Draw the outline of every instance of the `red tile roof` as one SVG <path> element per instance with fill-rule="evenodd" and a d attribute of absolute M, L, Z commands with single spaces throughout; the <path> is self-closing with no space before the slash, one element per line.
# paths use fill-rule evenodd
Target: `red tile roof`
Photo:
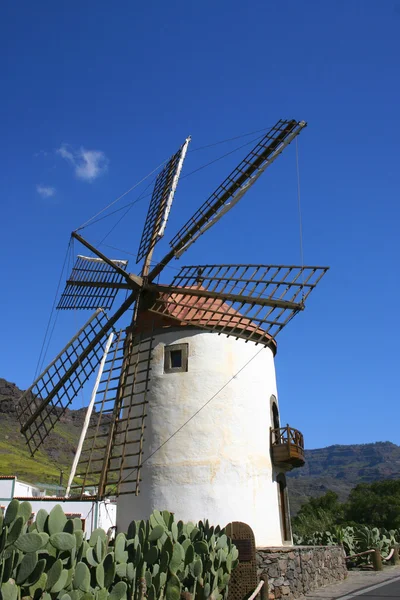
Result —
<path fill-rule="evenodd" d="M 257 341 L 259 335 L 271 339 L 264 331 L 248 318 L 220 299 L 201 297 L 194 295 L 174 293 L 159 294 L 159 298 L 163 301 L 160 306 L 163 314 L 146 311 L 141 312 L 135 328 L 138 331 L 148 331 L 153 329 L 181 326 L 196 326 L 219 329 L 227 328 L 227 334 L 233 329 L 244 331 L 255 334 L 253 341 Z M 276 343 L 274 339 L 271 347 L 274 353 L 276 352 Z M 205 289 L 198 286 L 185 289 Z"/>

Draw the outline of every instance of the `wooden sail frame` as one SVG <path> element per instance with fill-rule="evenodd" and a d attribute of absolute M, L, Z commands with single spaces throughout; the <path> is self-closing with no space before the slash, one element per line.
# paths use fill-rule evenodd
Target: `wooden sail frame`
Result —
<path fill-rule="evenodd" d="M 119 289 L 126 287 L 125 280 L 120 272 L 118 272 L 108 263 L 98 257 L 87 257 L 82 255 L 78 255 L 70 276 L 56 308 L 59 310 L 75 309 L 95 310 L 99 308 L 107 310 L 111 309 Z M 128 260 L 112 260 L 112 263 L 116 264 L 125 271 L 128 264 Z"/>

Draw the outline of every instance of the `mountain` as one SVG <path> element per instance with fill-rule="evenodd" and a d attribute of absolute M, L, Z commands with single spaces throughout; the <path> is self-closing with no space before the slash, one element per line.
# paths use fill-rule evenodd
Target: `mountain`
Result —
<path fill-rule="evenodd" d="M 378 442 L 373 444 L 355 445 L 335 445 L 319 449 L 305 450 L 306 462 L 304 468 L 296 469 L 287 474 L 292 515 L 296 513 L 300 506 L 311 496 L 320 496 L 328 490 L 334 490 L 342 501 L 346 499 L 352 487 L 361 482 L 369 482 L 381 479 L 400 479 L 400 447 L 390 442 Z M 39 482 L 53 484 L 59 483 L 61 470 L 64 471 L 64 484 L 68 477 L 85 416 L 85 409 L 66 411 L 58 424 L 40 450 L 36 453 L 34 458 L 30 457 L 24 438 L 19 431 L 19 425 L 16 417 L 15 406 L 22 392 L 16 385 L 0 378 L 0 475 L 16 475 L 22 480 L 33 483 Z"/>
<path fill-rule="evenodd" d="M 36 454 L 34 458 L 30 456 L 24 437 L 19 430 L 19 425 L 16 414 L 16 403 L 23 392 L 14 384 L 0 378 L 0 475 L 16 475 L 19 479 L 31 483 L 41 483 L 56 484 L 60 482 L 61 471 L 63 471 L 63 481 L 65 486 L 67 481 L 84 420 L 86 409 L 74 410 L 66 410 L 59 423 L 49 436 L 46 442 Z"/>
<path fill-rule="evenodd" d="M 359 483 L 368 482 L 384 479 L 400 479 L 400 447 L 390 442 L 376 442 L 376 443 L 357 445 L 335 445 L 324 448 L 305 451 L 306 463 L 303 468 L 293 470 L 288 475 L 288 484 L 292 513 L 295 514 L 301 505 L 308 497 L 323 495 L 328 489 L 336 492 L 342 501 L 346 499 L 351 489 Z"/>

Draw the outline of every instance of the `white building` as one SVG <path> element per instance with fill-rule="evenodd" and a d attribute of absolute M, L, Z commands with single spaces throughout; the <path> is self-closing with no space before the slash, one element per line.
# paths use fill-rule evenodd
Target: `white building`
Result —
<path fill-rule="evenodd" d="M 60 504 L 65 514 L 71 518 L 76 517 L 81 518 L 84 531 L 89 536 L 94 529 L 100 527 L 107 531 L 111 527 L 115 526 L 116 516 L 116 507 L 115 502 L 109 500 L 99 501 L 92 497 L 85 497 L 81 500 L 75 500 L 63 497 L 49 496 L 38 487 L 18 480 L 16 476 L 0 476 L 0 507 L 4 512 L 13 498 L 23 501 L 29 501 L 32 506 L 32 519 L 34 519 L 38 511 L 42 508 L 49 512 L 56 504 Z"/>
<path fill-rule="evenodd" d="M 149 387 L 145 439 L 139 496 L 134 496 L 134 483 L 124 484 L 117 500 L 117 528 L 124 532 L 132 519 L 148 518 L 153 509 L 166 509 L 175 513 L 176 519 L 195 521 L 206 518 L 212 523 L 223 526 L 233 521 L 243 521 L 253 528 L 257 546 L 279 546 L 292 543 L 285 471 L 304 462 L 302 435 L 291 428 L 280 429 L 274 361 L 277 346 L 273 341 L 269 347 L 190 326 L 170 318 L 141 313 L 135 331 L 153 331 L 154 339 L 151 366 L 151 382 Z M 224 304 L 217 308 L 226 314 L 226 324 L 257 331 L 255 325 Z M 199 325 L 205 325 L 210 318 L 211 312 L 204 311 L 197 312 Z M 126 469 L 127 475 L 135 466 L 134 458 Z M 134 355 L 131 360 L 132 371 L 136 360 Z M 198 298 L 193 297 L 193 303 L 198 303 Z"/>

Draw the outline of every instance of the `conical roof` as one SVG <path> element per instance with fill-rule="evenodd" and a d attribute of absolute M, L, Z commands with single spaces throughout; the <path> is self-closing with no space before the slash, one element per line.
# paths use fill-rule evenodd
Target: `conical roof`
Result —
<path fill-rule="evenodd" d="M 159 295 L 162 314 L 146 310 L 139 313 L 135 328 L 136 332 L 141 332 L 172 327 L 196 327 L 212 329 L 234 335 L 235 330 L 239 333 L 247 332 L 252 335 L 252 341 L 257 342 L 261 337 L 272 340 L 271 347 L 276 354 L 276 341 L 250 319 L 244 316 L 227 303 L 219 299 L 173 292 Z M 186 289 L 205 290 L 200 286 L 194 286 Z"/>

